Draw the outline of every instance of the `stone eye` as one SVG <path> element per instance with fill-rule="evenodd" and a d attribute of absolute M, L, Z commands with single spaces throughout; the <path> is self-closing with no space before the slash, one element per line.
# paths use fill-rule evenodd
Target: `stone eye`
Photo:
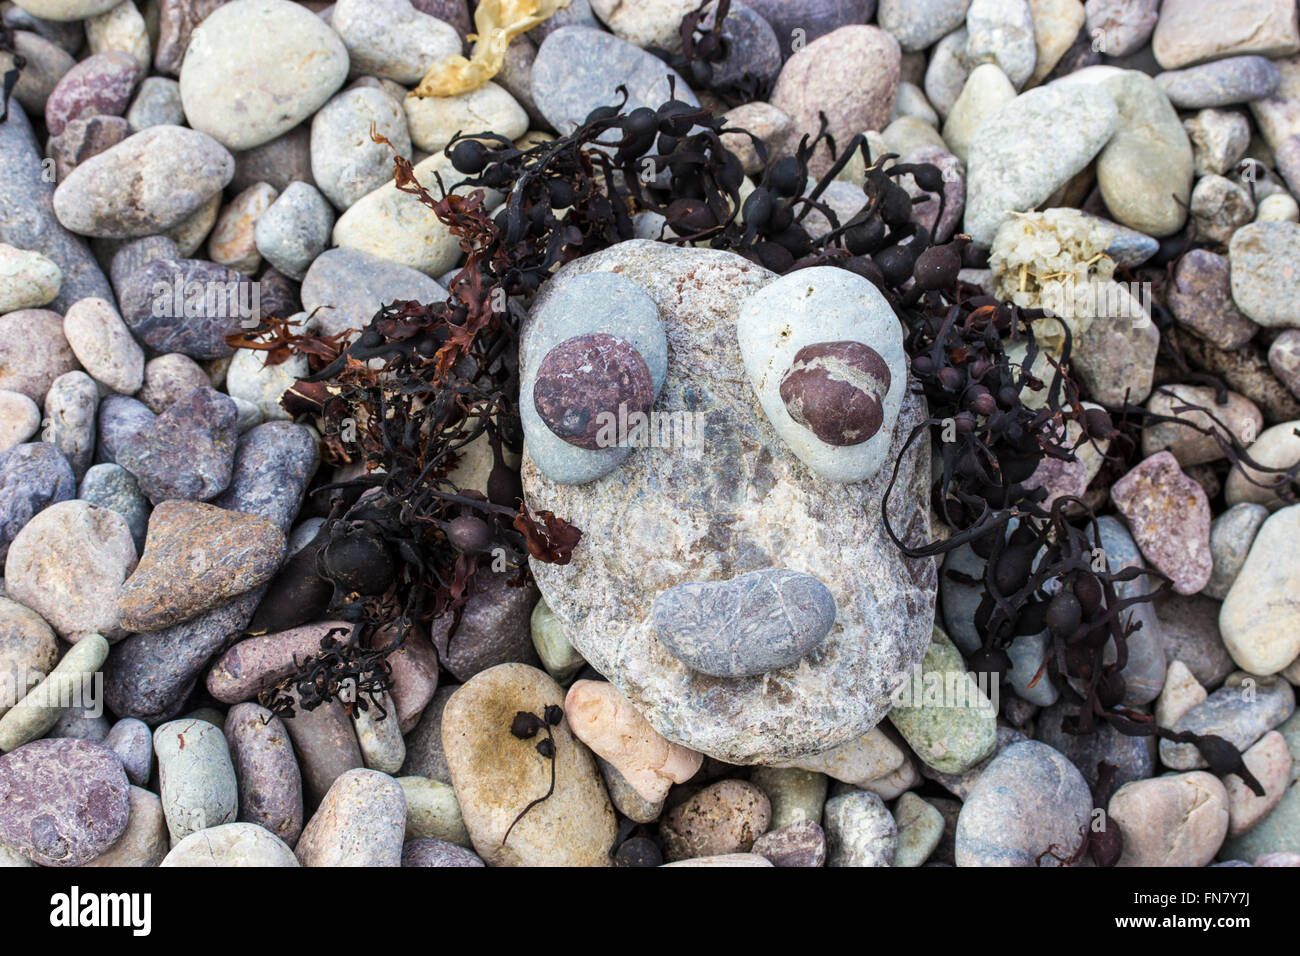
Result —
<path fill-rule="evenodd" d="M 864 344 L 852 341 L 836 341 L 805 346 L 798 351 L 781 381 L 779 395 L 792 419 L 814 433 L 822 441 L 833 446 L 848 446 L 860 444 L 876 434 L 884 423 L 883 401 L 889 390 L 891 379 L 888 364 L 875 350 Z"/>
<path fill-rule="evenodd" d="M 649 414 L 654 402 L 655 389 L 647 363 L 634 346 L 623 338 L 607 333 L 591 333 L 567 339 L 550 350 L 540 363 L 533 389 L 534 407 L 543 422 L 556 435 L 571 445 L 592 450 L 600 447 L 599 437 L 602 430 L 634 413 Z"/>

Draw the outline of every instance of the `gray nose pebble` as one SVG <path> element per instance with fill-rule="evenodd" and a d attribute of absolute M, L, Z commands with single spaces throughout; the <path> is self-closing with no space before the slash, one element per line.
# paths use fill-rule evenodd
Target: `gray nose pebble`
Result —
<path fill-rule="evenodd" d="M 834 624 L 836 613 L 835 600 L 824 584 L 809 574 L 785 569 L 767 569 L 744 574 L 724 582 L 687 582 L 666 590 L 655 602 L 651 614 L 661 642 L 678 658 L 695 670 L 717 677 L 751 676 L 794 664 L 818 646 Z"/>

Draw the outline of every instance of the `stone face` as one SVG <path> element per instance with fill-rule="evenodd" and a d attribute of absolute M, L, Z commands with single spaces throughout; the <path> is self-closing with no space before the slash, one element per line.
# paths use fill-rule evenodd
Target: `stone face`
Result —
<path fill-rule="evenodd" d="M 348 53 L 340 37 L 309 10 L 287 0 L 234 0 L 217 8 L 194 30 L 180 72 L 180 91 L 187 118 L 195 129 L 205 132 L 232 150 L 246 150 L 277 138 L 314 113 L 346 79 L 349 64 Z"/>
<path fill-rule="evenodd" d="M 963 805 L 957 822 L 955 855 L 957 866 L 1056 866 L 1060 863 L 1044 852 L 1054 846 L 1059 856 L 1067 856 L 1076 849 L 1091 818 L 1092 797 L 1086 782 L 1075 766 L 1055 749 L 1036 741 L 1025 741 L 1010 746 L 984 770 Z"/>
<path fill-rule="evenodd" d="M 795 664 L 819 645 L 835 622 L 835 602 L 827 587 L 811 575 L 779 569 L 750 572 L 725 582 L 686 582 L 665 590 L 655 601 L 650 614 L 660 642 L 683 663 L 704 674 L 725 678 L 753 676 Z"/>
<path fill-rule="evenodd" d="M 996 64 L 986 63 L 975 67 L 971 72 L 959 96 L 948 114 L 943 126 L 943 138 L 949 149 L 964 163 L 968 158 L 969 145 L 981 123 L 994 114 L 1003 106 L 1015 98 L 1016 92 L 1015 88 Z"/>
<path fill-rule="evenodd" d="M 617 421 L 618 415 L 648 415 L 655 397 L 655 388 L 647 365 L 633 345 L 624 339 L 605 333 L 594 333 L 568 339 L 553 348 L 542 358 L 532 389 L 535 410 L 545 425 L 558 436 L 570 444 L 591 450 L 602 447 L 601 436 L 610 420 Z"/>
<path fill-rule="evenodd" d="M 921 761 L 942 773 L 962 773 L 990 754 L 996 745 L 996 708 L 968 673 L 960 653 L 943 632 L 936 627 L 929 647 L 918 669 L 894 695 L 894 705 L 889 714 L 889 721 L 909 743 Z M 934 692 L 936 687 L 940 689 L 937 699 Z M 948 699 L 953 692 L 957 699 Z"/>
<path fill-rule="evenodd" d="M 584 26 L 571 26 L 550 32 L 539 48 L 532 70 L 533 95 L 537 106 L 551 126 L 563 133 L 570 132 L 583 122 L 592 109 L 614 102 L 615 90 L 620 83 L 628 88 L 629 96 L 625 109 L 630 110 L 643 106 L 656 108 L 670 98 L 667 76 L 676 76 L 677 97 L 695 106 L 698 102 L 683 79 L 656 57 L 613 35 Z"/>
<path fill-rule="evenodd" d="M 932 563 L 905 563 L 884 536 L 874 511 L 887 479 L 882 473 L 859 485 L 831 484 L 811 474 L 785 447 L 754 401 L 735 348 L 734 317 L 750 292 L 771 281 L 772 275 L 728 254 L 703 250 L 673 250 L 655 242 L 633 241 L 575 263 L 549 284 L 532 312 L 537 317 L 578 276 L 615 269 L 653 299 L 674 350 L 657 408 L 665 412 L 692 410 L 703 417 L 707 455 L 674 448 L 638 448 L 619 469 L 586 485 L 562 485 L 541 474 L 526 443 L 522 474 L 528 507 L 564 514 L 585 532 L 570 564 L 534 568 L 542 592 L 574 647 L 621 691 L 665 738 L 730 762 L 774 762 L 828 749 L 860 736 L 884 715 L 888 694 L 911 672 L 929 636 L 935 578 Z M 817 651 L 795 666 L 758 677 L 722 679 L 703 676 L 676 659 L 656 638 L 648 610 L 661 593 L 682 582 L 727 579 L 773 566 L 816 575 L 829 588 L 839 612 L 834 626 Z M 891 499 L 891 522 L 907 535 L 926 533 L 920 493 L 910 490 Z M 899 491 L 929 480 L 925 463 L 907 456 L 900 474 Z M 893 437 L 896 455 L 919 410 L 907 398 Z M 533 356 L 534 319 L 524 327 L 520 381 L 527 382 Z M 743 550 L 727 529 L 739 523 L 747 528 Z"/>
<path fill-rule="evenodd" d="M 1293 543 L 1300 532 L 1300 506 L 1293 505 L 1277 512 L 1263 523 L 1237 576 L 1224 601 L 1219 618 L 1224 643 L 1237 664 L 1249 672 L 1264 675 L 1276 673 L 1289 665 L 1300 652 L 1300 608 L 1293 585 L 1295 549 Z"/>
<path fill-rule="evenodd" d="M 5 564 L 7 594 L 42 615 L 66 639 L 74 642 L 85 634 L 98 633 L 111 640 L 125 636 L 127 627 L 120 619 L 115 603 L 124 581 L 136 565 L 135 546 L 125 520 L 114 511 L 81 501 L 63 501 L 46 508 L 24 527 L 11 544 Z"/>
<path fill-rule="evenodd" d="M 161 124 L 136 133 L 117 145 L 81 163 L 54 191 L 54 210 L 63 226 L 79 234 L 112 238 L 127 238 L 150 235 L 173 228 L 191 216 L 230 182 L 235 168 L 232 156 L 219 142 L 199 131 Z"/>
<path fill-rule="evenodd" d="M 1208 500 L 1201 486 L 1185 475 L 1171 453 L 1162 451 L 1145 459 L 1111 487 L 1111 497 L 1127 521 L 1135 539 L 1146 557 L 1156 569 L 1170 576 L 1176 593 L 1191 594 L 1199 592 L 1209 580 L 1212 569 L 1209 541 L 1211 515 Z"/>
<path fill-rule="evenodd" d="M 451 778 L 474 848 L 489 866 L 567 865 L 607 866 L 615 834 L 615 816 L 589 750 L 574 738 L 565 721 L 551 728 L 555 747 L 554 766 L 535 749 L 545 730 L 532 739 L 521 739 L 511 734 L 511 723 L 520 711 L 540 714 L 547 705 L 562 706 L 564 691 L 543 672 L 521 664 L 502 664 L 477 675 L 453 693 L 442 717 L 442 736 Z M 548 799 L 530 809 L 511 829 L 512 822 L 529 803 L 547 792 L 554 768 L 555 790 Z M 553 838 L 557 827 L 564 827 L 567 839 L 558 843 Z"/>
<path fill-rule="evenodd" d="M 377 866 L 400 867 L 406 812 L 406 802 L 401 788 L 390 776 L 370 770 L 359 769 L 346 772 L 336 780 L 304 830 L 294 852 L 303 866 Z"/>
<path fill-rule="evenodd" d="M 1289 55 L 1300 50 L 1300 38 L 1294 6 L 1286 0 L 1241 0 L 1225 10 L 1209 0 L 1165 0 L 1152 40 L 1152 50 L 1160 66 L 1168 70 L 1242 54 L 1256 54 L 1272 57 Z M 1213 23 L 1214 30 L 1204 29 L 1208 23 Z"/>
<path fill-rule="evenodd" d="M 990 243 L 1003 219 L 1012 211 L 1025 211 L 1038 206 L 1080 171 L 1102 150 L 1119 126 L 1119 114 L 1111 97 L 1093 85 L 1048 86 L 1028 91 L 1002 107 L 980 126 L 971 144 L 968 166 L 966 229 L 977 242 Z M 1056 148 L 1048 151 L 1036 148 L 1044 130 L 1054 129 Z"/>
<path fill-rule="evenodd" d="M 1159 238 L 1176 232 L 1184 223 L 1192 186 L 1194 154 L 1182 123 L 1163 91 L 1150 76 L 1131 70 L 1103 78 L 1099 84 L 1113 99 L 1120 115 L 1116 133 L 1097 158 L 1097 181 L 1107 208 L 1119 223 Z"/>
<path fill-rule="evenodd" d="M 863 791 L 851 791 L 827 801 L 824 820 L 827 847 L 825 864 L 830 867 L 887 867 L 893 864 L 897 848 L 897 829 L 895 821 L 876 794 Z"/>
<path fill-rule="evenodd" d="M 820 111 L 827 115 L 829 131 L 837 143 L 848 143 L 857 133 L 884 128 L 892 114 L 900 78 L 900 46 L 893 36 L 878 27 L 855 25 L 842 27 L 812 42 L 790 57 L 781 71 L 769 101 L 791 117 L 792 125 L 778 155 L 793 155 L 803 134 L 817 135 Z M 824 143 L 809 161 L 810 174 L 817 177 L 825 173 L 833 163 Z"/>
<path fill-rule="evenodd" d="M 701 755 L 663 739 L 612 684 L 579 679 L 570 689 L 565 699 L 565 714 L 575 735 L 598 755 L 611 763 L 635 791 L 648 802 L 662 802 L 673 783 L 684 783 L 698 771 L 703 759 Z"/>
<path fill-rule="evenodd" d="M 1230 677 L 1226 683 L 1175 721 L 1172 729 L 1222 737 L 1244 752 L 1269 730 L 1283 723 L 1295 711 L 1295 694 L 1289 683 L 1280 677 L 1259 678 L 1239 673 Z M 1208 766 L 1194 744 L 1162 739 L 1159 751 L 1162 764 L 1177 769 L 1188 770 Z"/>
<path fill-rule="evenodd" d="M 1112 823 L 1119 826 L 1123 841 L 1123 852 L 1117 866 L 1204 866 L 1214 858 L 1227 832 L 1229 820 L 1227 794 L 1221 782 L 1208 773 L 1194 772 L 1131 782 L 1124 785 L 1111 798 L 1107 812 Z"/>
<path fill-rule="evenodd" d="M 123 586 L 119 605 L 123 626 L 136 631 L 156 631 L 186 621 L 214 608 L 268 580 L 278 568 L 284 551 L 284 534 L 266 518 L 231 511 L 196 502 L 174 500 L 161 503 L 151 515 L 145 552 L 134 574 Z"/>
<path fill-rule="evenodd" d="M 0 758 L 0 839 L 38 864 L 48 866 L 80 866 L 107 850 L 127 828 L 129 808 L 129 782 L 115 754 L 99 744 L 69 739 L 38 740 Z"/>
<path fill-rule="evenodd" d="M 202 830 L 234 822 L 237 814 L 238 787 L 226 740 L 219 728 L 202 720 L 183 719 L 163 724 L 154 731 L 154 748 L 157 756 L 161 799 L 173 845 Z"/>
<path fill-rule="evenodd" d="M 175 499 L 206 500 L 215 497 L 230 485 L 235 450 L 237 409 L 231 399 L 209 387 L 199 386 L 169 407 L 145 429 L 127 438 L 116 454 L 118 463 L 136 477 L 142 492 L 156 504 Z"/>
<path fill-rule="evenodd" d="M 1300 269 L 1295 265 L 1300 253 L 1300 225 L 1290 222 L 1260 222 L 1242 226 L 1232 234 L 1229 251 L 1232 296 L 1237 307 L 1254 322 L 1264 326 L 1288 326 L 1296 323 L 1295 302 L 1300 293 Z"/>

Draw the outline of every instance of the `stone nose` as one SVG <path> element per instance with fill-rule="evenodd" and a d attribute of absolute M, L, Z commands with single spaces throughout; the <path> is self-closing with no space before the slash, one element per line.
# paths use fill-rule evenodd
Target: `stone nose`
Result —
<path fill-rule="evenodd" d="M 788 569 L 774 568 L 745 573 L 726 581 L 690 581 L 673 586 L 659 595 L 651 610 L 651 621 L 662 644 L 676 657 L 692 669 L 711 676 L 729 678 L 752 676 L 793 665 L 821 644 L 836 621 L 836 603 L 829 589 L 813 575 Z"/>

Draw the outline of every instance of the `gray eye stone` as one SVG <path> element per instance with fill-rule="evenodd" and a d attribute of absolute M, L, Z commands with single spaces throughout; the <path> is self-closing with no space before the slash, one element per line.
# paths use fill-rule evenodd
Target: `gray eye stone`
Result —
<path fill-rule="evenodd" d="M 727 581 L 681 583 L 665 591 L 655 601 L 650 614 L 661 643 L 675 656 L 692 669 L 711 676 L 729 678 L 752 676 L 795 664 L 820 644 L 835 624 L 836 604 L 828 588 L 814 576 L 792 570 L 776 568 L 746 573 Z"/>

